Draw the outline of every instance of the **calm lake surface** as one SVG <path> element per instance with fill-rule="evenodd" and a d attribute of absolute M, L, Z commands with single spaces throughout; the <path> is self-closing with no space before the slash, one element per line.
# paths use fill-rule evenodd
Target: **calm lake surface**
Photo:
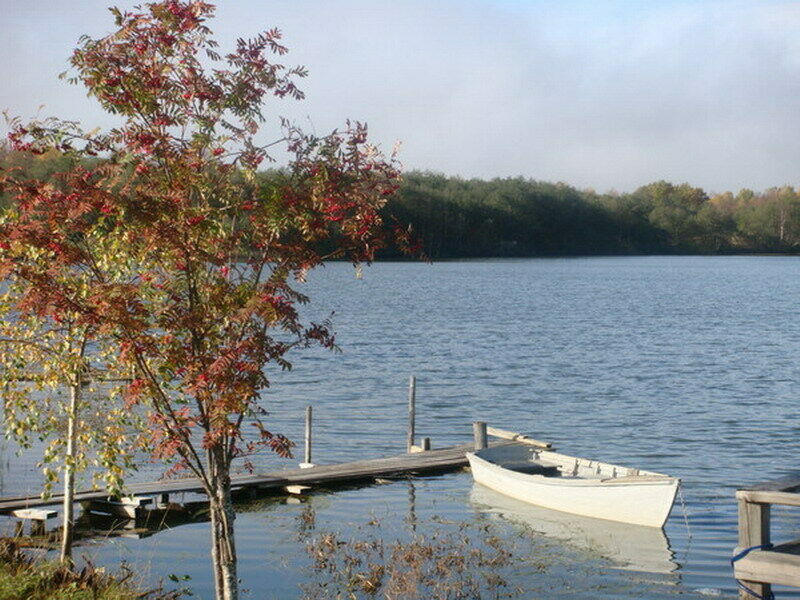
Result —
<path fill-rule="evenodd" d="M 299 585 L 310 578 L 303 536 L 314 513 L 313 532 L 336 531 L 344 537 L 360 535 L 370 520 L 379 520 L 386 540 L 459 522 L 492 523 L 510 540 L 523 540 L 530 555 L 514 574 L 514 583 L 525 588 L 524 598 L 609 598 L 736 597 L 728 559 L 736 541 L 735 487 L 787 474 L 797 468 L 800 451 L 800 318 L 800 257 L 646 257 L 445 262 L 433 264 L 381 263 L 365 270 L 363 279 L 356 279 L 351 266 L 337 263 L 313 274 L 304 288 L 315 302 L 306 312 L 319 320 L 333 312 L 341 355 L 314 350 L 297 352 L 292 373 L 277 373 L 264 399 L 273 429 L 302 442 L 302 413 L 308 403 L 315 407 L 314 462 L 323 463 L 389 455 L 405 451 L 407 377 L 417 375 L 417 431 L 436 447 L 469 441 L 473 419 L 547 439 L 563 452 L 675 475 L 682 479 L 686 511 L 678 500 L 664 534 L 604 528 L 517 505 L 473 485 L 468 472 L 313 495 L 303 504 L 287 504 L 284 499 L 266 499 L 243 505 L 236 524 L 241 576 L 251 598 L 297 598 Z M 198 597 L 210 598 L 207 524 L 184 525 L 144 539 L 113 538 L 80 549 L 101 565 L 127 560 L 149 580 L 184 574 Z M 1 486 L 4 496 L 36 486 L 32 458 L 5 449 Z M 800 536 L 800 521 L 793 511 L 775 509 L 779 539 Z M 258 468 L 289 468 L 298 462 L 264 456 Z M 138 478 L 156 473 L 146 465 Z M 799 597 L 785 590 L 779 597 Z"/>

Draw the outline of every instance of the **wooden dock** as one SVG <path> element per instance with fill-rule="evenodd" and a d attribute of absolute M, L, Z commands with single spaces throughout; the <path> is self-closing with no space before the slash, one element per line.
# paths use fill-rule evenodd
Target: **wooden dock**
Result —
<path fill-rule="evenodd" d="M 734 551 L 733 567 L 735 577 L 740 583 L 740 598 L 751 600 L 755 597 L 772 598 L 771 584 L 800 587 L 800 540 L 771 544 L 770 519 L 771 505 L 779 505 L 800 507 L 800 474 L 737 490 L 736 495 L 739 513 L 739 535 L 738 546 Z"/>
<path fill-rule="evenodd" d="M 231 486 L 235 498 L 273 493 L 302 494 L 314 488 L 322 488 L 374 481 L 380 479 L 415 476 L 456 470 L 468 465 L 467 452 L 488 447 L 488 435 L 502 439 L 491 444 L 523 443 L 551 449 L 550 443 L 539 441 L 522 434 L 489 427 L 483 422 L 473 422 L 473 443 L 430 450 L 430 438 L 422 438 L 420 445 L 415 445 L 415 378 L 411 377 L 409 393 L 409 428 L 407 453 L 390 457 L 326 465 L 316 465 L 311 462 L 312 408 L 306 408 L 304 461 L 295 469 L 238 475 L 232 477 Z M 74 501 L 83 505 L 86 518 L 99 515 L 103 518 L 120 518 L 131 522 L 139 535 L 151 535 L 150 529 L 136 529 L 141 524 L 146 525 L 155 514 L 157 522 L 164 523 L 168 515 L 188 522 L 200 514 L 195 510 L 188 510 L 189 505 L 170 502 L 170 495 L 190 493 L 205 496 L 205 491 L 200 480 L 194 477 L 127 484 L 123 498 L 110 498 L 107 490 L 97 489 L 78 491 L 74 494 Z M 54 517 L 56 513 L 42 508 L 63 504 L 63 495 L 55 494 L 46 499 L 36 496 L 0 497 L 0 514 L 22 520 L 17 524 L 16 535 L 21 536 L 25 520 L 31 522 L 31 535 L 45 538 L 37 543 L 49 543 L 51 535 L 46 535 L 47 520 Z M 193 505 L 206 503 L 202 501 L 188 503 Z"/>
<path fill-rule="evenodd" d="M 428 474 L 458 469 L 468 464 L 465 453 L 474 449 L 473 443 L 440 449 L 417 452 L 390 457 L 311 467 L 234 476 L 231 483 L 234 491 L 248 490 L 282 490 L 289 486 L 301 486 L 320 487 L 365 481 L 401 475 Z M 204 494 L 203 487 L 197 477 L 128 484 L 125 491 L 132 497 L 157 497 L 171 494 L 188 493 Z M 62 495 L 53 495 L 45 501 L 36 496 L 0 497 L 0 514 L 8 514 L 14 511 L 61 504 Z M 75 493 L 75 502 L 96 500 L 103 501 L 109 497 L 105 490 L 86 490 Z"/>
<path fill-rule="evenodd" d="M 502 440 L 491 444 L 523 443 L 551 449 L 551 444 L 514 432 L 487 426 L 485 422 L 477 421 L 473 423 L 473 443 L 430 450 L 430 438 L 423 438 L 419 447 L 415 443 L 415 378 L 411 376 L 409 390 L 409 427 L 407 453 L 397 456 L 326 465 L 316 465 L 311 462 L 311 441 L 312 411 L 310 405 L 306 410 L 305 449 L 304 460 L 297 469 L 232 476 L 231 486 L 233 493 L 283 490 L 289 493 L 301 493 L 309 488 L 340 485 L 396 476 L 409 476 L 454 470 L 469 465 L 464 453 L 487 447 L 487 436 L 493 436 Z M 107 491 L 97 489 L 78 491 L 74 494 L 74 500 L 90 507 L 93 502 L 103 512 L 135 519 L 155 497 L 165 505 L 170 495 L 182 493 L 206 494 L 201 481 L 195 477 L 128 484 L 125 489 L 126 498 L 109 499 Z M 63 504 L 63 494 L 54 494 L 45 500 L 38 496 L 0 497 L 0 513 L 23 519 L 42 519 L 41 507 Z"/>

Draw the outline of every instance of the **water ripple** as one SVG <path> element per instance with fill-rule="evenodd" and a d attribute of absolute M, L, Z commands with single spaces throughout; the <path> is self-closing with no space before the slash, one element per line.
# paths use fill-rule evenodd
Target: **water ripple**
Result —
<path fill-rule="evenodd" d="M 301 440 L 303 406 L 315 405 L 315 455 L 319 461 L 330 462 L 398 452 L 405 446 L 406 382 L 411 373 L 418 377 L 418 432 L 432 438 L 434 447 L 466 441 L 475 418 L 551 440 L 565 452 L 673 474 L 682 478 L 690 529 L 687 533 L 680 505 L 665 526 L 681 575 L 669 585 L 625 575 L 586 559 L 587 582 L 553 587 L 557 598 L 653 598 L 677 596 L 732 597 L 736 594 L 727 559 L 736 543 L 735 487 L 782 475 L 792 468 L 800 447 L 797 406 L 800 345 L 800 324 L 796 306 L 800 291 L 800 258 L 755 257 L 650 257 L 456 262 L 434 264 L 379 264 L 365 270 L 365 280 L 355 280 L 350 267 L 339 263 L 312 275 L 306 287 L 315 303 L 303 310 L 311 317 L 325 317 L 334 309 L 340 356 L 314 350 L 295 357 L 293 372 L 274 374 L 273 386 L 262 396 L 273 428 Z M 287 594 L 300 577 L 290 565 L 264 570 L 265 561 L 277 554 L 268 546 L 291 534 L 284 520 L 298 509 L 280 504 L 242 517 L 239 525 L 243 572 L 261 583 L 272 577 Z M 334 494 L 318 512 L 333 526 L 353 526 L 371 512 L 401 511 L 408 493 L 397 484 Z M 427 480 L 417 493 L 423 512 L 470 517 L 468 477 Z M 135 543 L 160 558 L 182 550 L 198 560 L 196 537 L 204 526 L 191 526 Z M 14 461 L 0 480 L 3 490 L 36 485 L 31 460 Z M 798 532 L 798 520 L 775 518 L 778 536 Z M 263 466 L 290 466 L 272 456 L 264 459 Z M 205 575 L 193 566 L 201 590 Z"/>

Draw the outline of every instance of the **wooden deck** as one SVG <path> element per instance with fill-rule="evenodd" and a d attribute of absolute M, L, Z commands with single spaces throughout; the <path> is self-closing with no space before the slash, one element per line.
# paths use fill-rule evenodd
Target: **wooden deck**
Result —
<path fill-rule="evenodd" d="M 473 443 L 456 446 L 383 458 L 328 465 L 321 465 L 305 469 L 295 469 L 234 476 L 231 481 L 233 490 L 251 489 L 258 490 L 280 489 L 290 485 L 320 486 L 337 485 L 396 475 L 409 475 L 441 472 L 458 469 L 468 464 L 464 453 L 474 449 Z M 200 482 L 196 477 L 128 484 L 125 491 L 132 496 L 155 496 L 185 492 L 205 494 Z M 0 497 L 0 515 L 16 510 L 55 505 L 62 503 L 62 495 L 54 495 L 45 501 L 37 496 Z M 107 499 L 108 493 L 102 490 L 87 490 L 76 492 L 75 501 Z"/>
<path fill-rule="evenodd" d="M 776 544 L 771 550 L 755 550 L 735 563 L 735 575 L 737 579 L 762 585 L 784 585 L 796 587 L 800 587 L 800 539 L 795 541 L 782 544 Z"/>
<path fill-rule="evenodd" d="M 770 528 L 770 508 L 772 504 L 800 507 L 800 475 L 791 476 L 738 490 L 736 495 L 739 506 L 739 543 L 734 552 L 735 555 L 749 548 L 754 548 L 744 556 L 734 562 L 734 576 L 748 588 L 763 597 L 769 597 L 772 584 L 800 587 L 800 540 L 777 544 L 769 548 L 758 548 L 771 543 Z M 742 589 L 739 594 L 742 599 L 754 597 L 749 591 Z"/>

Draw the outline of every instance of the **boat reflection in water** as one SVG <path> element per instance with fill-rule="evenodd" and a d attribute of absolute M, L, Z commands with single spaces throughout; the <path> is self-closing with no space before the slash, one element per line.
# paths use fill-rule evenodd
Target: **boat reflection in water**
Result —
<path fill-rule="evenodd" d="M 475 509 L 485 514 L 494 514 L 509 522 L 523 525 L 550 538 L 558 539 L 577 549 L 610 561 L 618 568 L 633 571 L 664 574 L 672 573 L 678 569 L 667 536 L 661 528 L 641 526 L 585 517 L 552 510 L 525 503 L 501 494 L 475 482 L 470 494 L 470 502 Z"/>

